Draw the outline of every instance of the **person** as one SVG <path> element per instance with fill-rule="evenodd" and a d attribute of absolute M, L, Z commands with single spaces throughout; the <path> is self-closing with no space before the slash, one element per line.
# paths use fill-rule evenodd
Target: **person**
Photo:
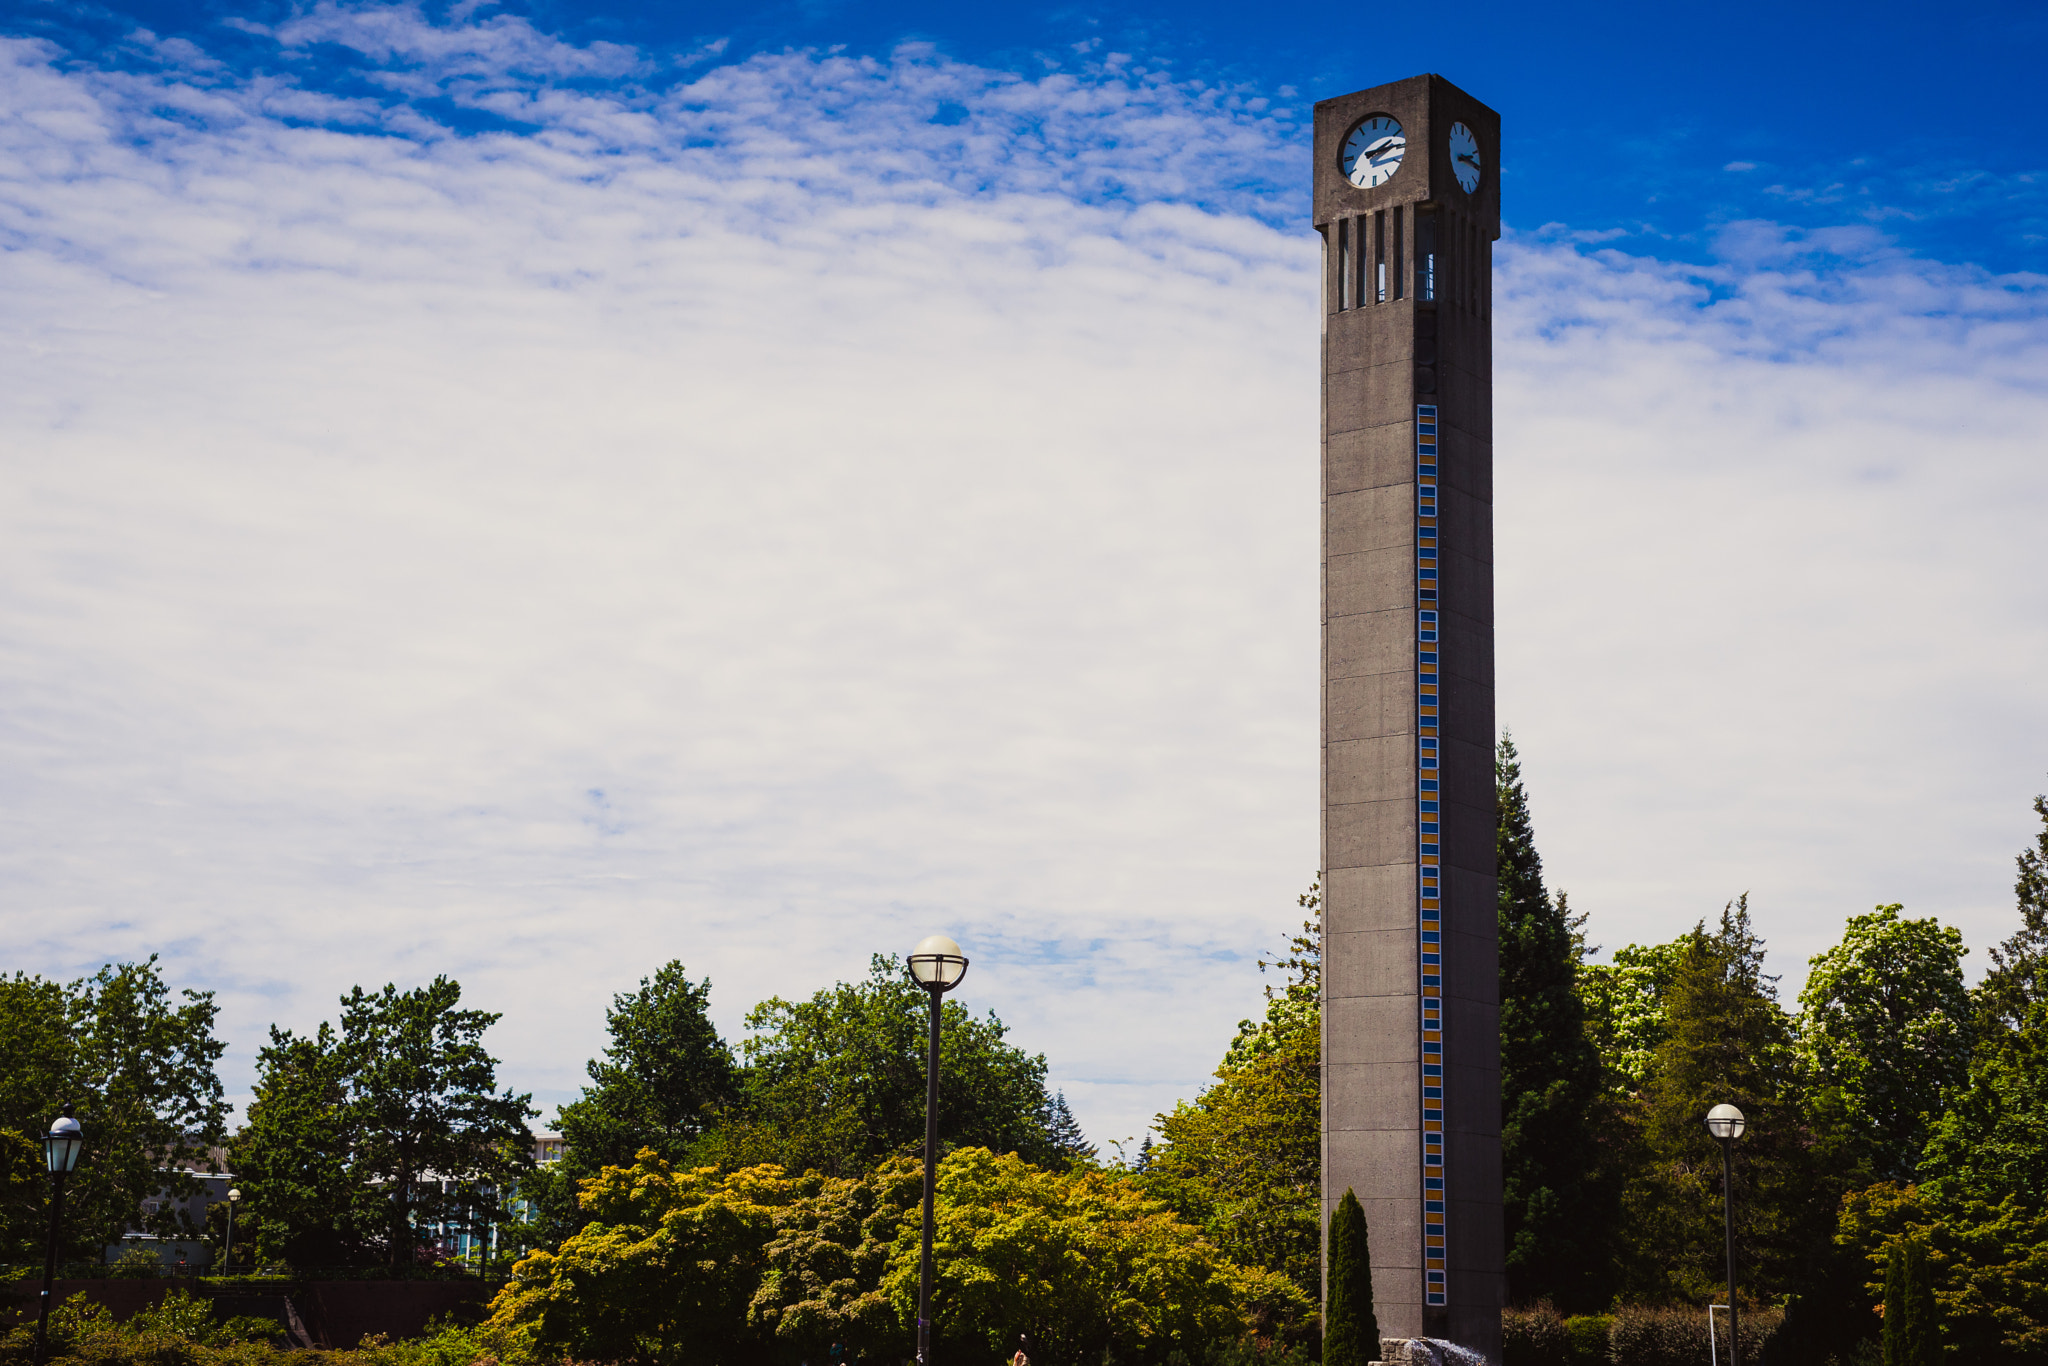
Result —
<path fill-rule="evenodd" d="M 1021 1334 L 1018 1340 L 1018 1349 L 1010 1360 L 1007 1366 L 1030 1366 L 1029 1360 L 1024 1349 L 1025 1345 L 1025 1337 Z"/>

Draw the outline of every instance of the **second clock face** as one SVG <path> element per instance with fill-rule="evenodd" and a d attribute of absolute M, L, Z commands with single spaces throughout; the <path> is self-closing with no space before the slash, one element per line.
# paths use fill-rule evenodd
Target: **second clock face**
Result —
<path fill-rule="evenodd" d="M 1448 144 L 1455 176 L 1462 189 L 1469 194 L 1475 191 L 1480 181 L 1482 166 L 1478 145 L 1472 132 L 1463 122 L 1456 122 L 1450 129 Z"/>
<path fill-rule="evenodd" d="M 1405 135 L 1399 122 L 1390 116 L 1377 115 L 1363 121 L 1346 138 L 1342 151 L 1340 169 L 1352 184 L 1361 188 L 1375 188 L 1389 180 L 1400 168 L 1406 149 Z"/>

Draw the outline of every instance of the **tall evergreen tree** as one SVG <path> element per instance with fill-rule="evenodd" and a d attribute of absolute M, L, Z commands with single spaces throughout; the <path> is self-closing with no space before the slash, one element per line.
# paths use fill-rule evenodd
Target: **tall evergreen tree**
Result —
<path fill-rule="evenodd" d="M 1619 1209 L 1618 1186 L 1603 1171 L 1600 1117 L 1604 1110 L 1600 1053 L 1590 1036 L 1577 983 L 1582 945 L 1563 893 L 1553 899 L 1546 890 L 1513 738 L 1503 735 L 1496 756 L 1498 816 L 1497 846 L 1504 1211 L 1509 1297 L 1519 1304 L 1547 1298 L 1568 1309 L 1599 1309 L 1609 1297 L 1609 1246 Z"/>
<path fill-rule="evenodd" d="M 1746 1134 L 1735 1145 L 1735 1213 L 1742 1285 L 1760 1299 L 1809 1290 L 1827 1259 L 1838 1202 L 1857 1170 L 1837 1130 L 1810 1127 L 1800 1105 L 1792 1021 L 1777 1004 L 1775 979 L 1763 973 L 1764 941 L 1753 931 L 1745 896 L 1725 907 L 1717 932 L 1698 924 L 1688 938 L 1666 997 L 1664 1041 L 1657 1048 L 1642 1099 L 1640 1122 L 1646 1158 L 1627 1195 L 1633 1255 L 1627 1260 L 1627 1292 L 1645 1299 L 1697 1299 L 1713 1293 L 1724 1277 L 1720 1152 L 1702 1122 L 1712 1104 L 1733 1102 L 1748 1118 Z"/>
<path fill-rule="evenodd" d="M 1987 1039 L 2023 1026 L 2031 1006 L 2048 999 L 2048 794 L 2035 797 L 2033 807 L 2042 822 L 2033 845 L 2018 856 L 2015 891 L 2021 926 L 2011 937 L 1988 952 L 1993 966 L 1972 994 L 1977 1008 L 1979 1037 Z"/>
<path fill-rule="evenodd" d="M 1366 1218 L 1353 1190 L 1348 1188 L 1330 1222 L 1327 1302 L 1324 1323 L 1323 1366 L 1366 1366 L 1379 1359 L 1380 1335 L 1375 1313 Z"/>
<path fill-rule="evenodd" d="M 1915 1237 L 1894 1242 L 1889 1252 L 1884 1282 L 1884 1320 L 1882 1334 L 1882 1366 L 1939 1366 L 1943 1356 L 1939 1331 L 1939 1315 L 1925 1245 Z"/>

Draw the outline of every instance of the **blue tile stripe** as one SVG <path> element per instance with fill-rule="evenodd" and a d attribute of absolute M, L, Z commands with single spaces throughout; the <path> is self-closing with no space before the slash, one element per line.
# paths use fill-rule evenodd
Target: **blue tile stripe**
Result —
<path fill-rule="evenodd" d="M 1434 405 L 1416 406 L 1417 607 L 1416 648 L 1417 681 L 1417 735 L 1416 760 L 1419 893 L 1421 1090 L 1422 1094 L 1423 1248 L 1426 1305 L 1447 1305 L 1447 1261 L 1443 1083 L 1444 1035 L 1442 1008 L 1442 873 L 1440 848 L 1439 723 L 1440 608 L 1438 598 L 1438 408 Z"/>

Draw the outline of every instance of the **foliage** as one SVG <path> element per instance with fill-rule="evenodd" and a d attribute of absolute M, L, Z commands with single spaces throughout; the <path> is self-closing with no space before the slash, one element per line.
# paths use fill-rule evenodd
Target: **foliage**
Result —
<path fill-rule="evenodd" d="M 1146 1185 L 1202 1228 L 1235 1261 L 1287 1275 L 1312 1304 L 1321 1292 L 1320 1007 L 1320 888 L 1313 885 L 1298 903 L 1312 913 L 1276 964 L 1289 974 L 1283 988 L 1269 991 L 1264 1019 L 1242 1021 L 1210 1088 L 1157 1119 L 1163 1143 L 1145 1156 Z"/>
<path fill-rule="evenodd" d="M 1810 961 L 1810 973 L 1800 997 L 1799 1050 L 1810 1083 L 1839 1089 L 1848 1128 L 1857 1136 L 1875 1176 L 1889 1180 L 1911 1180 L 1932 1122 L 1941 1112 L 1945 1098 L 1964 1080 L 1968 1069 L 1970 1011 L 1960 966 L 1965 950 L 1960 932 L 1933 919 L 1903 920 L 1895 903 L 1850 919 L 1839 944 Z"/>
<path fill-rule="evenodd" d="M 1934 1300 L 1924 1243 L 1914 1237 L 1895 1240 L 1890 1246 L 1884 1279 L 1882 1349 L 1884 1366 L 1939 1366 L 1941 1354 L 1938 1308 Z"/>
<path fill-rule="evenodd" d="M 651 1149 L 665 1161 L 680 1162 L 738 1097 L 738 1071 L 731 1052 L 708 1017 L 710 979 L 692 984 L 681 961 L 671 960 L 635 992 L 616 995 L 606 1017 L 611 1041 L 603 1057 L 588 1064 L 591 1085 L 560 1113 L 567 1172 L 586 1177 L 606 1166 L 631 1165 L 640 1149 Z"/>
<path fill-rule="evenodd" d="M 610 1041 L 602 1057 L 588 1062 L 589 1083 L 579 1098 L 561 1108 L 558 1122 L 565 1146 L 560 1161 L 523 1179 L 520 1193 L 541 1211 L 536 1238 L 552 1246 L 582 1223 L 576 1196 L 579 1183 L 608 1166 L 630 1166 L 643 1147 L 674 1164 L 688 1165 L 692 1150 L 733 1110 L 739 1095 L 739 1070 L 731 1051 L 708 1017 L 710 979 L 692 983 L 682 962 L 671 959 L 634 992 L 615 995 L 606 1017 Z"/>
<path fill-rule="evenodd" d="M 1894 1245 L 1911 1241 L 1924 1246 L 1933 1298 L 1938 1308 L 1944 1342 L 1951 1354 L 1982 1361 L 2037 1361 L 2048 1357 L 2048 1216 L 2008 1196 L 1995 1204 L 1968 1199 L 1937 1206 L 1925 1189 L 1882 1182 L 1845 1198 L 1835 1240 L 1869 1269 L 1868 1301 L 1874 1305 L 1884 1294 L 1883 1278 Z"/>
<path fill-rule="evenodd" d="M 375 1339 L 352 1351 L 290 1350 L 278 1345 L 279 1325 L 270 1319 L 244 1316 L 215 1321 L 204 1300 L 174 1292 L 158 1306 L 117 1322 L 110 1311 L 79 1293 L 51 1311 L 51 1360 L 75 1366 L 478 1366 L 508 1357 L 508 1349 L 517 1350 L 487 1327 L 432 1326 L 424 1337 L 393 1343 Z M 34 1329 L 32 1318 L 0 1339 L 0 1364 L 26 1366 L 32 1357 Z"/>
<path fill-rule="evenodd" d="M 1566 1320 L 1546 1299 L 1521 1308 L 1509 1307 L 1502 1314 L 1503 1366 L 1572 1366 L 1571 1340 L 1566 1328 Z"/>
<path fill-rule="evenodd" d="M 922 1161 L 905 1157 L 892 1159 L 859 1179 L 822 1179 L 815 1192 L 791 1203 L 778 1217 L 776 1233 L 764 1250 L 765 1273 L 748 1309 L 749 1321 L 772 1333 L 778 1345 L 808 1361 L 829 1358 L 835 1346 L 852 1359 L 884 1358 L 909 1341 L 896 1309 L 881 1287 L 902 1228 L 921 1228 Z"/>
<path fill-rule="evenodd" d="M 1060 1173 L 1035 1168 L 1016 1155 L 966 1147 L 947 1156 L 938 1172 L 933 1309 L 936 1350 L 949 1359 L 1005 1354 L 1022 1336 L 1043 1360 L 1152 1363 L 1242 1337 L 1260 1314 L 1299 1320 L 1309 1308 L 1299 1291 L 1282 1276 L 1237 1266 L 1129 1173 L 1096 1168 Z M 918 1226 L 904 1221 L 882 1285 L 904 1323 L 914 1321 L 918 1279 Z"/>
<path fill-rule="evenodd" d="M 494 1300 L 492 1322 L 510 1335 L 527 1337 L 543 1354 L 564 1354 L 578 1360 L 719 1366 L 757 1361 L 764 1336 L 747 1312 L 766 1270 L 765 1250 L 776 1232 L 776 1214 L 801 1197 L 818 1193 L 823 1177 L 790 1178 L 778 1166 L 753 1167 L 722 1176 L 712 1167 L 677 1171 L 647 1148 L 631 1167 L 607 1167 L 584 1185 L 580 1199 L 591 1220 L 553 1252 L 537 1251 L 515 1268 L 515 1280 Z"/>
<path fill-rule="evenodd" d="M 722 1175 L 713 1167 L 678 1172 L 646 1149 L 631 1168 L 608 1168 L 583 1186 L 582 1201 L 591 1221 L 554 1252 L 535 1252 L 493 1304 L 493 1331 L 528 1352 L 586 1360 L 701 1364 L 816 1359 L 838 1347 L 853 1360 L 883 1360 L 908 1352 L 917 1291 L 921 1167 L 909 1159 L 895 1159 L 855 1179 L 760 1166 Z M 1024 1335 L 1050 1358 L 1149 1362 L 1240 1338 L 1260 1316 L 1302 1318 L 1308 1306 L 1284 1278 L 1236 1266 L 1127 1173 L 1080 1166 L 1064 1173 L 1034 1168 L 1015 1155 L 965 1147 L 944 1158 L 937 1181 L 937 1337 L 953 1354 L 1000 1351 Z"/>
<path fill-rule="evenodd" d="M 2042 823 L 2033 846 L 2017 856 L 2016 901 L 2022 925 L 2010 938 L 1989 951 L 1992 967 L 1972 994 L 1980 1033 L 1987 1037 L 2020 1028 L 2034 1006 L 2048 1003 L 2048 796 L 2035 796 L 2033 808 Z"/>
<path fill-rule="evenodd" d="M 1945 1205 L 1967 1200 L 1994 1202 L 2011 1195 L 2030 1211 L 2048 1210 L 2048 999 L 2027 1004 L 2016 1026 L 2008 1029 L 2001 1018 L 1988 1026 L 1990 1032 L 1980 1041 L 1965 1084 L 1954 1096 L 1946 1113 L 1934 1123 L 1921 1166 L 1921 1175 L 1932 1199 Z"/>
<path fill-rule="evenodd" d="M 755 1007 L 746 1018 L 752 1036 L 742 1044 L 744 1117 L 722 1127 L 704 1155 L 728 1167 L 772 1162 L 794 1171 L 812 1169 L 834 1176 L 859 1176 L 887 1155 L 923 1148 L 928 999 L 894 958 L 876 954 L 865 982 L 838 985 L 797 1003 L 774 998 Z M 957 1002 L 946 1002 L 941 1016 L 939 1133 L 943 1145 L 982 1146 L 1043 1162 L 1056 1158 L 1047 1129 L 1051 1101 L 1044 1090 L 1046 1060 L 1003 1042 L 1007 1029 L 993 1013 L 977 1019 Z"/>
<path fill-rule="evenodd" d="M 1329 1236 L 1329 1289 L 1324 1319 L 1323 1360 L 1325 1366 L 1365 1366 L 1379 1357 L 1380 1332 L 1376 1318 L 1367 1221 L 1353 1190 L 1348 1187 L 1331 1218 Z"/>
<path fill-rule="evenodd" d="M 1658 1308 L 1639 1306 L 1622 1307 L 1614 1314 L 1609 1333 L 1609 1354 L 1616 1366 L 1698 1366 L 1709 1359 L 1710 1341 L 1706 1310 L 1699 1304 Z M 1741 1360 L 1751 1366 L 1768 1360 L 1769 1349 L 1784 1315 L 1778 1310 L 1742 1312 L 1738 1325 Z M 1726 1334 L 1725 1316 L 1715 1326 L 1716 1332 Z"/>
<path fill-rule="evenodd" d="M 374 1253 L 394 1267 L 415 1262 L 427 1224 L 454 1219 L 483 1224 L 499 1217 L 497 1192 L 530 1167 L 529 1096 L 496 1092 L 496 1061 L 483 1046 L 480 1035 L 500 1017 L 493 1013 L 458 1009 L 461 986 L 445 976 L 422 988 L 401 992 L 392 984 L 373 994 L 358 987 L 343 999 L 339 1030 L 325 1023 L 310 1037 L 272 1028 L 270 1045 L 259 1053 L 259 1079 L 248 1123 L 233 1140 L 232 1155 L 262 1256 L 310 1262 L 358 1260 Z"/>
<path fill-rule="evenodd" d="M 1615 952 L 1609 964 L 1583 963 L 1579 969 L 1578 988 L 1583 1001 L 1588 1034 L 1600 1052 L 1606 1084 L 1614 1098 L 1625 1101 L 1646 1085 L 1657 1048 L 1665 1038 L 1665 998 L 1690 937 L 1683 936 L 1669 943 L 1644 946 L 1631 944 Z"/>
<path fill-rule="evenodd" d="M 258 1077 L 245 1123 L 230 1144 L 230 1162 L 247 1197 L 237 1212 L 242 1239 L 256 1244 L 258 1258 L 306 1266 L 340 1265 L 360 1258 L 373 1243 L 377 1221 L 374 1192 L 352 1172 L 355 1120 L 348 1102 L 349 1059 L 330 1025 L 323 1022 L 312 1037 L 296 1036 L 272 1026 L 269 1044 L 258 1053 Z"/>
<path fill-rule="evenodd" d="M 1498 910 L 1502 1117 L 1501 1135 L 1508 1290 L 1511 1303 L 1549 1298 L 1570 1308 L 1599 1308 L 1609 1300 L 1612 1244 L 1619 1212 L 1619 1189 L 1603 1131 L 1612 1131 L 1611 1105 L 1603 1104 L 1601 1055 L 1587 1033 L 1584 1005 L 1576 987 L 1583 943 L 1562 892 L 1553 900 L 1546 890 L 1513 739 L 1504 735 L 1496 752 Z"/>
<path fill-rule="evenodd" d="M 93 1255 L 138 1222 L 163 1235 L 190 1234 L 174 1209 L 144 1216 L 141 1202 L 162 1193 L 183 1198 L 199 1187 L 181 1168 L 202 1163 L 205 1148 L 223 1137 L 226 1108 L 215 1066 L 225 1046 L 212 1034 L 217 1011 L 211 993 L 186 990 L 175 998 L 152 957 L 145 962 L 103 966 L 95 975 L 64 985 L 20 973 L 0 980 L 0 1241 L 0 1259 L 39 1260 L 47 1228 L 49 1188 L 40 1142 L 61 1104 L 71 1103 L 88 1139 L 85 1154 L 67 1181 L 63 1256 Z"/>
<path fill-rule="evenodd" d="M 1763 943 L 1752 929 L 1745 898 L 1729 903 L 1714 934 L 1699 924 L 1688 938 L 1665 996 L 1665 1037 L 1656 1050 L 1640 1103 L 1642 1157 L 1626 1195 L 1630 1253 L 1623 1269 L 1628 1297 L 1638 1302 L 1704 1302 L 1724 1284 L 1722 1153 L 1702 1122 L 1711 1105 L 1730 1101 L 1748 1116 L 1748 1134 L 1734 1146 L 1737 1244 L 1746 1258 L 1740 1281 L 1752 1293 L 1774 1296 L 1806 1288 L 1816 1270 L 1815 1255 L 1827 1250 L 1845 1171 L 1834 1127 L 1817 1132 L 1807 1126 L 1795 1080 L 1792 1023 L 1776 1005 L 1774 980 L 1762 973 Z"/>

